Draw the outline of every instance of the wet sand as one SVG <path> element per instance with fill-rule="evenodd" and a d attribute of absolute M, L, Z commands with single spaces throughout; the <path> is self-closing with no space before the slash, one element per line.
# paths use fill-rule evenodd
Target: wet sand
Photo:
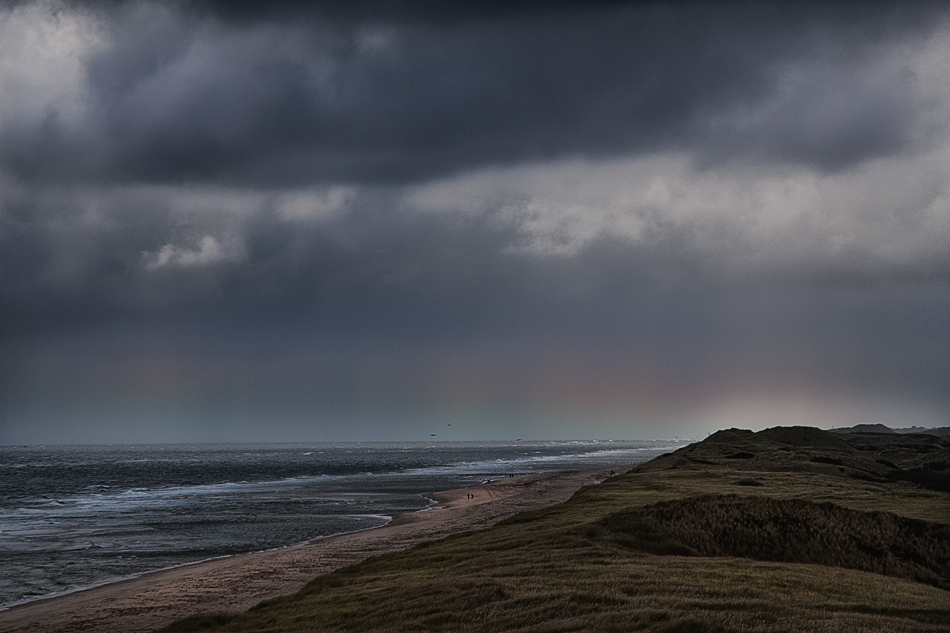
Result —
<path fill-rule="evenodd" d="M 66 632 L 100 633 L 135 633 L 153 631 L 183 617 L 198 613 L 243 611 L 263 600 L 295 592 L 314 577 L 360 561 L 371 556 L 404 549 L 424 541 L 440 538 L 459 532 L 486 527 L 520 512 L 549 506 L 565 501 L 579 488 L 606 476 L 604 470 L 552 472 L 499 480 L 478 486 L 427 495 L 439 504 L 433 509 L 401 515 L 383 527 L 316 540 L 303 546 L 224 558 L 142 575 L 138 577 L 57 597 L 24 604 L 0 612 L 0 632 L 41 633 Z"/>

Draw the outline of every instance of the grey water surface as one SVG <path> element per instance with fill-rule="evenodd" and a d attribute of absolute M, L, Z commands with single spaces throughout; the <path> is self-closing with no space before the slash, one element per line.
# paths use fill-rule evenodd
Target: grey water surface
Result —
<path fill-rule="evenodd" d="M 677 447 L 674 441 L 551 441 L 543 442 L 473 442 L 306 444 L 59 446 L 0 447 L 0 608 L 150 571 L 211 558 L 289 546 L 324 536 L 384 525 L 393 514 L 425 509 L 430 503 L 423 493 L 468 486 L 508 475 L 576 468 L 624 468 Z"/>

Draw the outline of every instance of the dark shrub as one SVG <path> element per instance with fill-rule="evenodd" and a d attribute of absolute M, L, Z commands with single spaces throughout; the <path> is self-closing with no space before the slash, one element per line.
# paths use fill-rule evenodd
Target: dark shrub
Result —
<path fill-rule="evenodd" d="M 655 554 L 666 554 L 743 557 L 767 561 L 829 565 L 911 579 L 950 590 L 950 526 L 906 518 L 883 512 L 860 512 L 832 504 L 757 496 L 707 495 L 623 510 L 598 521 L 594 533 L 619 545 Z"/>

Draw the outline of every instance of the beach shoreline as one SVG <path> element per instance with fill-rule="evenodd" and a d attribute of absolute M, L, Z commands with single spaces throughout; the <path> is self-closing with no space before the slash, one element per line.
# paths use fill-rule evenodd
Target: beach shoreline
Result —
<path fill-rule="evenodd" d="M 124 633 L 151 632 L 183 617 L 199 613 L 241 612 L 264 600 L 295 592 L 313 578 L 377 555 L 405 549 L 417 544 L 456 533 L 486 527 L 518 513 L 550 506 L 567 500 L 577 489 L 604 478 L 610 469 L 554 471 L 501 479 L 470 487 L 425 494 L 436 503 L 425 510 L 398 515 L 383 526 L 316 539 L 298 546 L 212 559 L 156 571 L 94 587 L 12 606 L 0 612 L 0 631 L 11 633 L 103 632 L 120 630 Z"/>

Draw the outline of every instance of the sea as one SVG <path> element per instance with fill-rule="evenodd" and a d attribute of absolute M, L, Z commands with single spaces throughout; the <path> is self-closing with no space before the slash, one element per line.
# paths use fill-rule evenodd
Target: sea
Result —
<path fill-rule="evenodd" d="M 158 570 L 214 558 L 299 545 L 318 538 L 382 526 L 396 514 L 427 510 L 433 503 L 425 493 L 465 487 L 508 476 L 565 469 L 608 468 L 619 471 L 685 444 L 681 441 L 589 441 L 145 445 L 0 447 L 0 609 Z"/>

